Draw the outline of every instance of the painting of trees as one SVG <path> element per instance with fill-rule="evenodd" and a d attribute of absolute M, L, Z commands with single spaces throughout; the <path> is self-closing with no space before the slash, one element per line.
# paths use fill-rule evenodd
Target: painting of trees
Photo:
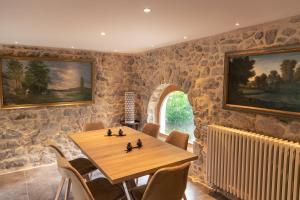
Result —
<path fill-rule="evenodd" d="M 288 82 L 289 82 L 293 81 L 294 77 L 295 69 L 297 62 L 296 60 L 283 60 L 282 64 L 280 65 L 280 69 L 282 73 L 282 77 L 283 81 Z"/>
<path fill-rule="evenodd" d="M 81 75 L 80 80 L 80 88 L 83 92 L 84 88 L 84 79 Z"/>
<path fill-rule="evenodd" d="M 299 65 L 296 70 L 294 75 L 294 79 L 297 83 L 298 82 L 300 81 L 300 65 Z"/>
<path fill-rule="evenodd" d="M 259 76 L 256 76 L 254 82 L 254 84 L 257 88 L 261 89 L 265 89 L 267 86 L 267 75 L 264 73 Z"/>
<path fill-rule="evenodd" d="M 239 106 L 247 106 L 242 109 L 252 109 L 256 110 L 265 109 L 275 110 L 274 112 L 278 110 L 282 111 L 295 112 L 299 113 L 300 117 L 300 51 L 284 52 L 277 52 L 273 54 L 269 52 L 265 53 L 260 52 L 256 54 L 252 52 L 248 55 L 243 52 L 240 56 L 236 51 L 226 59 L 228 60 L 228 75 L 228 84 L 225 88 L 226 99 L 225 108 L 227 103 Z"/>
<path fill-rule="evenodd" d="M 295 60 L 284 59 L 280 65 L 280 73 L 276 70 L 271 70 L 268 75 L 265 73 L 260 74 L 262 75 L 256 75 L 250 85 L 254 86 L 255 88 L 260 89 L 266 92 L 271 92 L 280 91 L 280 86 L 284 84 L 285 83 L 287 84 L 295 82 L 300 81 L 300 66 L 296 69 L 297 61 Z"/>
<path fill-rule="evenodd" d="M 14 59 L 10 59 L 7 65 L 7 75 L 8 79 L 14 82 L 14 88 L 15 92 L 17 92 L 21 89 L 22 85 L 21 84 L 23 77 L 23 68 L 22 64 L 18 61 Z"/>
<path fill-rule="evenodd" d="M 248 56 L 246 57 L 239 57 L 230 59 L 229 64 L 232 70 L 230 70 L 229 75 L 229 81 L 230 79 L 229 85 L 229 89 L 237 92 L 238 93 L 240 92 L 239 87 L 241 85 L 247 85 L 248 82 L 251 77 L 255 76 L 255 71 L 253 70 L 254 68 L 255 60 L 251 60 Z"/>
<path fill-rule="evenodd" d="M 28 58 L 6 57 L 0 59 L 1 65 L 2 86 L 1 91 L 3 101 L 1 103 L 1 107 L 15 107 L 22 106 L 20 107 L 42 104 L 52 105 L 52 103 L 59 104 L 69 103 L 68 105 L 73 102 L 92 102 L 93 95 L 92 90 L 92 62 L 82 61 L 59 60 L 49 59 L 49 60 L 41 58 Z"/>
<path fill-rule="evenodd" d="M 267 78 L 267 84 L 266 82 L 267 88 L 268 90 L 273 91 L 278 90 L 281 82 L 282 80 L 281 76 L 280 76 L 276 70 L 272 70 L 271 72 L 270 70 L 270 73 Z"/>
<path fill-rule="evenodd" d="M 42 61 L 34 60 L 32 61 L 30 61 L 26 71 L 25 74 L 25 78 L 23 84 L 24 88 L 29 90 L 30 93 L 35 94 L 40 94 L 46 92 L 47 92 L 48 85 L 51 81 L 51 79 L 49 75 L 50 70 L 48 68 Z"/>

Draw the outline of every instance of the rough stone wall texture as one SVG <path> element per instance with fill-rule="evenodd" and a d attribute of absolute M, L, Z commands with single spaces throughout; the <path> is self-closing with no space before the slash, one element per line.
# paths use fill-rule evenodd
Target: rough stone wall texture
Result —
<path fill-rule="evenodd" d="M 205 167 L 207 147 L 206 142 L 206 133 L 208 124 L 218 124 L 241 129 L 254 131 L 258 133 L 300 142 L 300 119 L 288 119 L 258 114 L 252 114 L 243 112 L 231 111 L 222 109 L 223 89 L 224 57 L 225 52 L 286 45 L 291 45 L 300 44 L 300 16 L 293 17 L 273 22 L 241 29 L 205 38 L 174 45 L 134 55 L 134 62 L 127 71 L 127 81 L 133 91 L 136 91 L 139 100 L 137 104 L 141 114 L 141 119 L 143 123 L 147 121 L 147 108 L 151 95 L 159 85 L 167 83 L 176 85 L 182 88 L 188 95 L 193 108 L 195 119 L 196 128 L 195 135 L 197 139 L 194 144 L 194 151 L 199 157 L 198 161 L 194 163 L 193 168 L 194 174 L 201 180 L 205 180 Z"/>
<path fill-rule="evenodd" d="M 49 142 L 55 142 L 59 145 L 69 158 L 80 155 L 80 151 L 69 140 L 67 136 L 69 133 L 81 131 L 85 123 L 101 120 L 108 126 L 116 125 L 123 116 L 124 87 L 124 70 L 130 59 L 130 55 L 103 53 L 89 51 L 34 47 L 6 45 L 0 45 L 0 55 L 29 56 L 60 58 L 74 58 L 93 59 L 95 66 L 95 104 L 90 105 L 49 107 L 5 110 L 0 110 L 0 173 L 4 173 L 10 171 L 22 168 L 35 166 L 54 162 L 55 158 L 48 148 L 45 148 Z"/>
<path fill-rule="evenodd" d="M 254 26 L 184 43 L 174 45 L 142 53 L 128 55 L 104 53 L 90 51 L 18 46 L 0 45 L 0 55 L 42 56 L 70 58 L 94 58 L 96 68 L 96 77 L 95 104 L 83 106 L 65 106 L 15 110 L 0 110 L 0 173 L 19 168 L 34 166 L 54 162 L 54 157 L 45 146 L 51 141 L 55 141 L 71 157 L 81 154 L 67 138 L 68 133 L 80 131 L 86 122 L 101 120 L 108 126 L 117 124 L 123 116 L 123 102 L 125 90 L 135 91 L 137 95 L 137 117 L 144 123 L 147 119 L 147 108 L 152 92 L 162 84 L 175 84 L 188 94 L 194 111 L 196 128 L 195 135 L 197 139 L 194 144 L 194 151 L 200 158 L 193 164 L 193 172 L 196 178 L 205 180 L 205 167 L 207 147 L 206 142 L 206 130 L 208 124 L 218 124 L 252 131 L 280 138 L 284 138 L 300 142 L 300 120 L 294 119 L 287 119 L 264 115 L 224 110 L 222 109 L 223 87 L 224 53 L 230 51 L 251 49 L 285 45 L 300 44 L 300 15 L 270 23 Z"/>

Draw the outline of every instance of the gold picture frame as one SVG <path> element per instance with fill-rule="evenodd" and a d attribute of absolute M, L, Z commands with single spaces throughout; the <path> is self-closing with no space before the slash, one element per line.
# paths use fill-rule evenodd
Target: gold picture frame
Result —
<path fill-rule="evenodd" d="M 278 73 L 281 69 L 282 62 L 280 66 L 278 66 L 278 59 L 287 57 L 281 61 L 297 58 L 297 63 L 293 69 L 293 70 L 297 71 L 297 78 L 299 77 L 300 69 L 300 46 L 296 46 L 274 47 L 270 48 L 239 51 L 225 53 L 223 94 L 223 109 L 249 112 L 258 113 L 290 118 L 296 117 L 300 118 L 299 104 L 295 105 L 295 111 L 292 110 L 292 106 L 284 108 L 285 101 L 280 102 L 280 100 L 272 101 L 272 95 L 274 98 L 278 94 L 277 100 L 280 95 L 284 97 L 284 94 L 279 94 L 279 92 L 287 88 L 287 84 L 293 84 L 291 83 L 286 83 L 282 76 L 282 72 Z M 240 97 L 240 102 L 239 104 L 239 94 L 232 95 L 236 87 L 232 87 L 232 86 L 230 78 L 236 76 L 229 73 L 238 73 L 231 68 L 234 66 L 241 66 L 236 64 L 231 64 L 234 62 L 239 63 L 247 62 L 249 68 L 249 61 L 254 60 L 254 72 L 256 75 L 249 78 L 247 84 L 242 86 L 238 86 L 238 90 L 242 89 L 246 90 L 247 88 L 249 93 L 242 92 L 244 96 Z M 254 91 L 259 84 L 255 84 L 258 80 L 262 81 L 264 77 L 272 79 L 268 76 L 275 77 L 278 79 L 276 87 L 269 91 L 266 89 L 264 91 L 258 90 L 252 93 L 249 92 L 250 88 Z M 274 62 L 274 68 L 269 71 L 269 75 L 266 73 L 258 75 L 258 71 L 267 71 L 266 69 L 262 70 L 260 63 L 262 63 L 265 62 L 268 69 L 272 66 L 270 63 Z M 297 82 L 290 87 L 296 89 L 300 92 L 300 82 L 298 78 Z M 296 98 L 299 99 L 299 93 L 296 92 Z M 286 90 L 285 95 L 291 95 L 292 91 L 288 94 Z M 285 62 L 287 63 L 294 64 L 294 62 Z M 273 61 L 269 61 L 266 59 L 273 59 Z M 245 60 L 247 56 L 250 60 Z M 270 81 L 266 84 L 274 83 Z M 244 62 L 240 60 L 244 58 Z M 270 93 L 266 95 L 266 91 Z M 273 104 L 275 108 L 271 108 Z M 267 85 L 266 88 L 271 87 Z M 258 68 L 259 64 L 261 68 Z M 276 102 L 279 104 L 276 106 Z M 240 93 L 239 91 L 235 93 Z"/>
<path fill-rule="evenodd" d="M 95 82 L 95 78 L 94 74 L 95 72 L 94 59 L 82 59 L 60 58 L 38 57 L 31 57 L 9 56 L 0 56 L 0 109 L 14 109 L 29 108 L 33 108 L 53 106 L 63 106 L 82 105 L 93 104 L 95 100 L 94 99 Z M 6 103 L 5 99 L 4 84 L 3 85 L 4 78 L 4 60 L 16 60 L 20 62 L 24 62 L 24 63 L 32 61 L 41 62 L 54 63 L 56 62 L 63 66 L 63 63 L 68 64 L 77 63 L 78 65 L 83 64 L 86 66 L 90 66 L 90 76 L 85 76 L 83 79 L 82 74 L 80 80 L 83 87 L 82 87 L 86 96 L 90 96 L 80 100 L 71 100 L 50 102 L 40 103 Z M 90 87 L 85 87 L 85 79 L 89 80 L 86 82 L 90 82 Z M 77 70 L 81 70 L 79 66 L 75 65 Z M 63 91 L 56 90 L 55 93 Z M 52 73 L 51 69 L 48 70 Z M 73 93 L 75 89 L 73 87 Z M 73 94 L 68 94 L 70 96 Z M 52 67 L 54 66 L 50 66 L 50 68 Z"/>

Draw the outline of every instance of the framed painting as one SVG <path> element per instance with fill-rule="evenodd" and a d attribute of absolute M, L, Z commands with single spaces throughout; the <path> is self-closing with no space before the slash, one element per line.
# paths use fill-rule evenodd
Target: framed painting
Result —
<path fill-rule="evenodd" d="M 87 104 L 93 102 L 93 88 L 94 84 L 93 71 L 93 62 L 90 60 L 70 60 L 45 58 L 23 57 L 0 57 L 0 86 L 1 108 L 20 108 L 45 106 L 66 105 Z"/>
<path fill-rule="evenodd" d="M 300 117 L 300 46 L 295 47 L 289 47 L 273 48 L 258 50 L 254 50 L 225 53 L 224 91 L 223 106 L 225 109 L 229 109 L 254 112 L 292 117 Z"/>

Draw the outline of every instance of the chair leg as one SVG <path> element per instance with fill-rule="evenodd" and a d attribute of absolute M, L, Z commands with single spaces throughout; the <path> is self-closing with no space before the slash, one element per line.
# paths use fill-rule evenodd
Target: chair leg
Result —
<path fill-rule="evenodd" d="M 55 200 L 58 200 L 60 195 L 65 182 L 65 178 L 63 177 L 62 177 L 60 182 L 58 186 L 55 198 Z"/>
<path fill-rule="evenodd" d="M 136 186 L 138 186 L 139 178 L 136 178 L 135 181 Z"/>
<path fill-rule="evenodd" d="M 65 196 L 64 200 L 67 200 L 69 196 L 71 184 L 71 179 L 68 178 L 67 181 L 67 187 L 65 192 Z"/>
<path fill-rule="evenodd" d="M 186 200 L 187 200 L 187 198 L 184 192 L 183 199 Z"/>

